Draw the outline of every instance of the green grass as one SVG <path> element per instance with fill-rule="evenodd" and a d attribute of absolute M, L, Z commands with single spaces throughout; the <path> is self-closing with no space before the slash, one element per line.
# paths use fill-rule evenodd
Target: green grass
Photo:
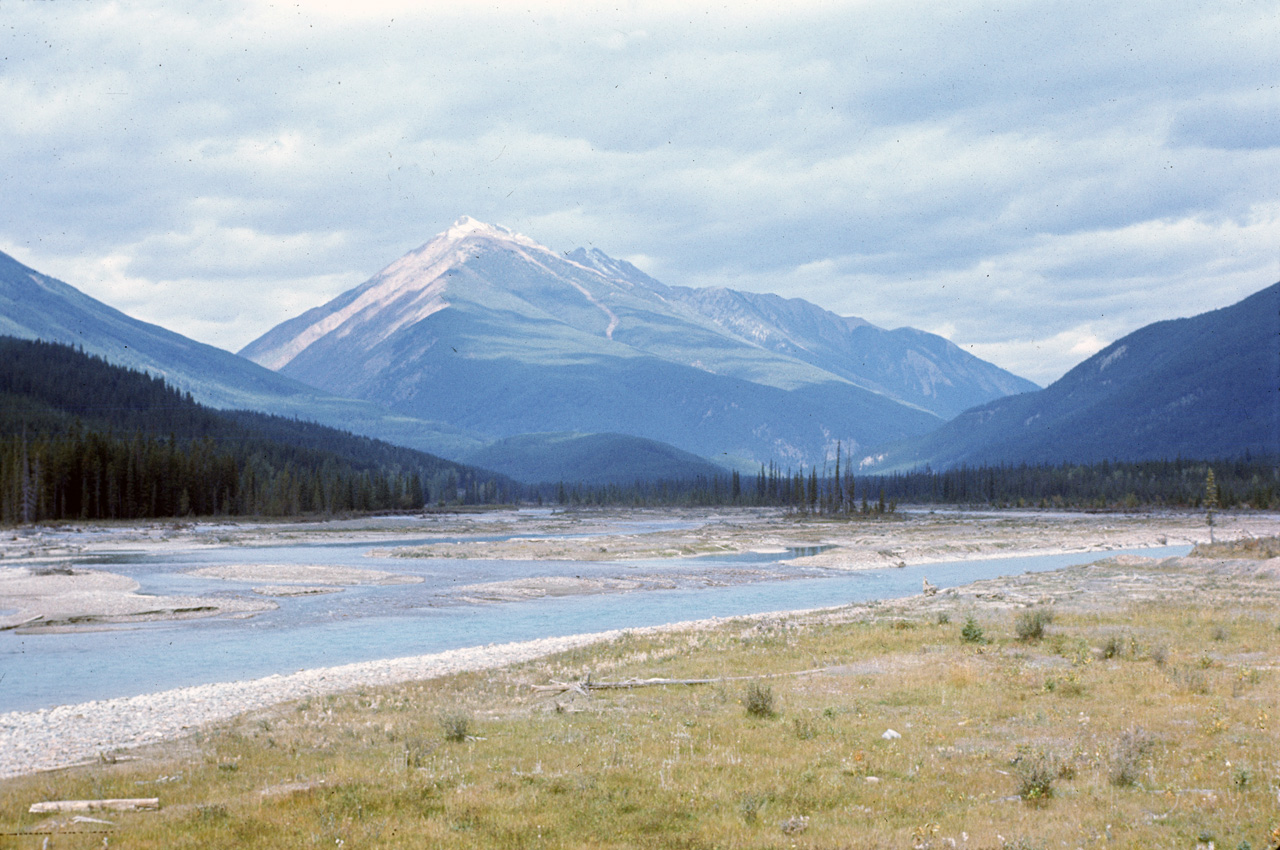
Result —
<path fill-rule="evenodd" d="M 1219 847 L 1270 847 L 1280 818 L 1274 799 L 1280 784 L 1280 676 L 1273 668 L 1280 646 L 1274 581 L 1206 574 L 1196 593 L 1090 606 L 1079 600 L 1056 603 L 1052 632 L 1036 643 L 1017 639 L 1015 610 L 956 601 L 945 623 L 933 608 L 857 609 L 842 623 L 807 617 L 763 623 L 734 622 L 712 630 L 625 638 L 502 671 L 361 691 L 278 706 L 130 760 L 0 781 L 0 832 L 32 831 L 44 818 L 25 813 L 31 802 L 46 799 L 160 796 L 161 812 L 112 815 L 110 847 L 456 847 L 817 847 L 971 847 L 1193 847 L 1207 833 Z M 583 678 L 709 678 L 788 673 L 819 667 L 828 672 L 751 682 L 769 693 L 769 713 L 748 712 L 748 686 L 740 681 L 547 696 L 528 686 Z M 53 847 L 101 847 L 101 836 L 56 836 Z M 969 619 L 987 635 L 983 644 L 963 642 L 957 622 Z M 0 846 L 39 847 L 43 836 L 2 837 Z M 1226 634 L 1206 649 L 1205 635 L 1220 623 Z M 1122 652 L 1103 651 L 1118 634 L 1125 635 Z"/>

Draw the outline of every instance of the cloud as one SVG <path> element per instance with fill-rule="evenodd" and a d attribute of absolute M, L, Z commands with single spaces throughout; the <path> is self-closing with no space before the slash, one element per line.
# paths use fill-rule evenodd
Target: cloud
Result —
<path fill-rule="evenodd" d="M 465 213 L 518 229 L 559 251 L 587 244 L 630 258 L 666 283 L 777 291 L 882 324 L 952 329 L 956 341 L 1036 380 L 1050 379 L 1073 365 L 1081 339 L 1105 340 L 1157 319 L 1221 306 L 1278 279 L 1276 182 L 1280 169 L 1273 53 L 1280 27 L 1262 6 L 1150 3 L 907 4 L 875 0 L 787 5 L 490 3 L 240 3 L 190 6 L 136 0 L 127 4 L 23 3 L 4 6 L 11 30 L 0 34 L 0 241 L 25 254 L 19 258 L 125 308 L 234 349 L 293 314 L 365 278 Z M 221 296 L 248 307 L 217 310 Z"/>

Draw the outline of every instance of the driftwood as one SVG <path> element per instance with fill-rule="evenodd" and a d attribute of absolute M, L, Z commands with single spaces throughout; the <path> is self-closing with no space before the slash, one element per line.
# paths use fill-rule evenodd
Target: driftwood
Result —
<path fill-rule="evenodd" d="M 629 689 L 652 686 L 679 685 L 688 686 L 795 676 L 809 675 L 824 672 L 831 668 L 824 667 L 806 670 L 781 673 L 694 679 L 675 679 L 665 678 L 631 679 L 619 681 L 594 681 L 589 673 L 581 680 L 572 683 L 554 682 L 548 685 L 532 685 L 532 689 L 539 692 L 551 692 L 560 693 L 573 691 L 587 696 L 593 690 Z"/>
<path fill-rule="evenodd" d="M 160 806 L 158 798 L 123 798 L 119 799 L 46 801 L 32 804 L 28 813 L 46 814 L 72 812 L 121 811 L 139 811 L 158 810 Z"/>

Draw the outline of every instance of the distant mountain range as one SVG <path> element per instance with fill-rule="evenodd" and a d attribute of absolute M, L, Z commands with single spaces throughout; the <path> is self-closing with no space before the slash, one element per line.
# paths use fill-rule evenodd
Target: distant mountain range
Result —
<path fill-rule="evenodd" d="M 0 335 L 68 343 L 117 364 L 146 371 L 213 407 L 246 409 L 317 422 L 504 473 L 523 481 L 618 481 L 712 474 L 719 467 L 823 465 L 839 443 L 871 472 L 968 464 L 1229 456 L 1280 451 L 1280 283 L 1222 311 L 1150 325 L 1111 345 L 1044 390 L 965 353 L 940 337 L 909 328 L 888 330 L 793 299 L 727 290 L 668 286 L 596 249 L 558 254 L 517 233 L 465 219 L 341 297 L 276 327 L 235 355 L 127 316 L 0 253 Z"/>
<path fill-rule="evenodd" d="M 801 300 L 723 290 L 670 287 L 597 250 L 558 254 L 521 235 L 466 218 L 358 287 L 275 328 L 240 351 L 241 355 L 291 378 L 335 394 L 375 402 L 404 415 L 436 421 L 496 438 L 543 432 L 616 433 L 656 440 L 725 464 L 823 464 L 839 444 L 852 451 L 927 432 L 967 407 L 1036 386 L 975 357 L 939 337 L 911 329 L 883 330 L 859 319 L 841 317 Z"/>
<path fill-rule="evenodd" d="M 255 410 L 282 416 L 296 417 L 382 439 L 410 448 L 452 456 L 479 449 L 485 442 L 482 438 L 438 423 L 424 422 L 365 401 L 343 398 L 278 374 L 230 352 L 198 342 L 158 326 L 137 320 L 88 296 L 69 285 L 32 269 L 0 252 L 0 335 L 73 345 L 117 365 L 147 372 L 213 408 Z"/>
<path fill-rule="evenodd" d="M 1279 282 L 1231 306 L 1192 317 L 1153 323 L 1115 342 L 1083 362 L 1044 390 L 1001 399 L 968 410 L 932 433 L 879 451 L 862 464 L 865 471 L 884 472 L 930 466 L 939 470 L 964 464 L 1089 462 L 1112 460 L 1237 457 L 1249 452 L 1266 455 L 1280 455 L 1280 286 Z"/>
<path fill-rule="evenodd" d="M 527 434 L 501 439 L 465 457 L 464 461 L 473 466 L 497 470 L 517 480 L 529 483 L 561 483 L 595 486 L 610 484 L 630 484 L 638 480 L 679 481 L 701 478 L 726 477 L 726 469 L 697 456 L 660 442 L 623 434 Z"/>

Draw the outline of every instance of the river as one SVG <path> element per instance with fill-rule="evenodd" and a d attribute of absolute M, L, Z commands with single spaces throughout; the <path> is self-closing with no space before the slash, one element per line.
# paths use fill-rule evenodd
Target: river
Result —
<path fill-rule="evenodd" d="M 203 548 L 158 554 L 144 550 L 76 559 L 76 566 L 109 570 L 138 580 L 141 594 L 250 594 L 256 582 L 229 582 L 191 576 L 189 570 L 227 564 L 315 564 L 386 570 L 421 578 L 420 584 L 348 587 L 336 593 L 278 599 L 280 608 L 245 619 L 219 618 L 151 623 L 64 633 L 0 633 L 0 713 L 161 691 L 189 685 L 240 680 L 333 665 L 438 652 L 449 649 L 717 617 L 832 606 L 867 600 L 896 598 L 919 593 L 923 577 L 942 589 L 984 579 L 1087 563 L 1121 552 L 1092 552 L 960 562 L 851 572 L 787 566 L 785 560 L 801 552 L 618 562 L 409 559 L 370 559 L 373 543 L 321 543 Z M 636 571 L 658 576 L 666 569 L 681 576 L 670 588 L 480 604 L 460 602 L 450 591 L 460 585 L 540 576 L 615 577 Z M 696 573 L 743 573 L 742 581 L 712 587 L 696 579 Z M 1185 555 L 1187 545 L 1133 551 L 1152 558 Z M 399 540 L 399 546 L 440 540 Z"/>

